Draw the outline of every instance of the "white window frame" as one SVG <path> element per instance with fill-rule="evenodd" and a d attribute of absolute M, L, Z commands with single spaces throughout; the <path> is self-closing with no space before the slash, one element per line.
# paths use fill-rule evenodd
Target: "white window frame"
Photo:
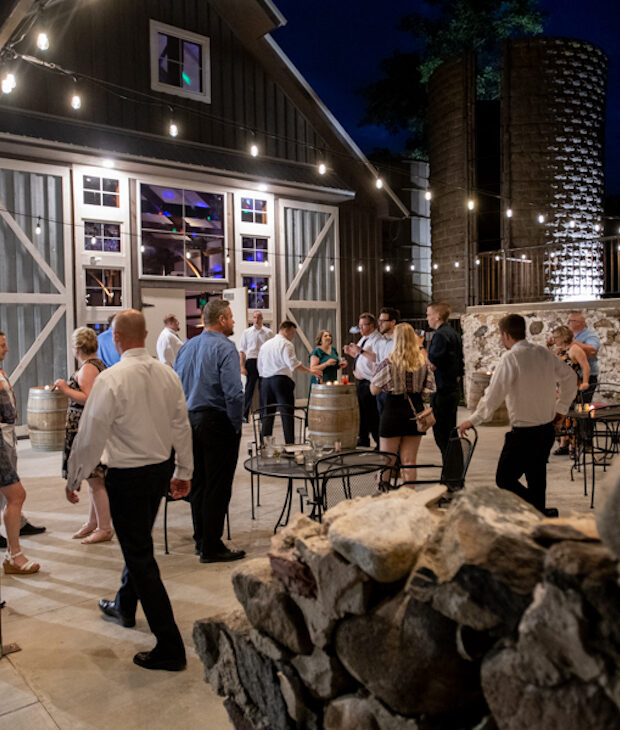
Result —
<path fill-rule="evenodd" d="M 210 284 L 223 284 L 228 285 L 230 272 L 227 260 L 229 248 L 228 211 L 228 191 L 224 186 L 220 187 L 205 185 L 198 182 L 168 178 L 152 177 L 144 176 L 136 179 L 137 253 L 139 279 L 144 281 L 189 282 L 193 283 L 202 282 Z M 223 211 L 222 226 L 224 234 L 223 238 L 224 278 L 200 277 L 162 276 L 143 273 L 142 251 L 141 253 L 142 237 L 141 192 L 141 184 L 172 187 L 181 189 L 220 195 L 223 197 Z"/>
<path fill-rule="evenodd" d="M 151 88 L 156 91 L 191 99 L 204 103 L 211 103 L 210 49 L 210 38 L 151 19 L 149 23 L 150 60 L 151 76 Z M 159 32 L 200 45 L 202 49 L 202 92 L 196 92 L 160 82 L 158 70 L 158 49 L 157 36 Z"/>

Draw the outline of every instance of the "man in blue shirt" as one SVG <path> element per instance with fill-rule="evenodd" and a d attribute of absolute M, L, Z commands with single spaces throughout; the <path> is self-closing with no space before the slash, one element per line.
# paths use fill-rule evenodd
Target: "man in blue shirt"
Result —
<path fill-rule="evenodd" d="M 196 548 L 201 563 L 227 562 L 244 558 L 244 550 L 231 550 L 224 545 L 222 538 L 225 517 L 231 496 L 233 479 L 237 463 L 242 423 L 243 401 L 239 354 L 233 342 L 227 338 L 233 333 L 234 321 L 229 303 L 221 299 L 210 300 L 204 312 L 205 329 L 202 334 L 186 342 L 177 354 L 174 367 L 181 380 L 187 401 L 193 438 L 194 472 L 190 497 Z"/>
<path fill-rule="evenodd" d="M 600 347 L 600 339 L 593 330 L 587 328 L 585 318 L 581 311 L 569 311 L 568 326 L 573 334 L 575 344 L 579 346 L 585 353 L 590 367 L 589 389 L 582 393 L 582 403 L 591 403 L 595 388 L 598 381 L 599 370 L 597 354 Z"/>
<path fill-rule="evenodd" d="M 106 365 L 106 369 L 120 361 L 120 357 L 113 339 L 113 322 L 115 315 L 112 315 L 108 320 L 108 329 L 106 330 L 97 337 L 98 343 L 97 357 Z"/>

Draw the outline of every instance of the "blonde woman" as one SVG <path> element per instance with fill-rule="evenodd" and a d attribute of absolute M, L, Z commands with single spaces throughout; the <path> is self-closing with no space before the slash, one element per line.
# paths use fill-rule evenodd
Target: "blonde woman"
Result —
<path fill-rule="evenodd" d="M 434 377 L 422 348 L 422 341 L 408 323 L 397 324 L 394 330 L 394 348 L 386 359 L 379 363 L 369 389 L 374 396 L 383 391 L 387 394 L 384 408 L 381 414 L 379 430 L 380 438 L 380 450 L 400 454 L 401 463 L 407 465 L 402 474 L 404 481 L 416 481 L 416 472 L 415 465 L 423 431 L 419 433 L 412 405 L 417 413 L 425 408 L 421 397 L 435 390 Z"/>
<path fill-rule="evenodd" d="M 104 363 L 96 356 L 98 345 L 97 336 L 90 327 L 80 327 L 72 333 L 72 342 L 75 357 L 79 364 L 79 368 L 67 382 L 61 379 L 55 380 L 55 386 L 69 398 L 67 413 L 65 444 L 62 471 L 63 478 L 67 479 L 67 466 L 72 445 L 78 430 L 79 423 L 83 410 L 96 378 L 105 368 Z M 82 543 L 87 544 L 110 541 L 113 536 L 108 498 L 104 482 L 104 468 L 100 463 L 87 479 L 90 495 L 90 506 L 88 520 L 73 536 L 74 539 L 81 539 Z M 66 497 L 72 502 L 77 501 L 75 492 Z"/>

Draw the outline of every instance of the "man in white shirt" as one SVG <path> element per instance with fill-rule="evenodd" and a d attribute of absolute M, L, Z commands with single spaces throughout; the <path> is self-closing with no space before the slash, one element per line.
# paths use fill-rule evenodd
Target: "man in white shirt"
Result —
<path fill-rule="evenodd" d="M 277 403 L 281 416 L 285 440 L 287 444 L 294 443 L 294 422 L 292 416 L 294 404 L 294 389 L 295 385 L 293 375 L 294 371 L 298 370 L 312 374 L 319 378 L 323 375 L 319 367 L 305 367 L 297 357 L 292 343 L 296 332 L 296 326 L 293 322 L 286 320 L 280 324 L 277 335 L 263 344 L 258 354 L 258 369 L 261 379 L 261 402 L 263 406 L 273 406 L 268 412 L 262 423 L 261 437 L 271 436 Z"/>
<path fill-rule="evenodd" d="M 374 348 L 381 336 L 376 330 L 376 319 L 371 313 L 365 312 L 359 316 L 358 324 L 361 336 L 357 343 L 350 343 L 343 348 L 345 353 L 354 359 L 354 375 L 356 379 L 356 391 L 360 413 L 360 424 L 358 438 L 358 446 L 366 447 L 370 446 L 370 433 L 378 446 L 379 442 L 378 428 L 379 420 L 376 397 L 370 393 L 370 382 L 374 374 L 376 357 Z"/>
<path fill-rule="evenodd" d="M 163 319 L 164 327 L 160 333 L 156 345 L 157 356 L 160 362 L 173 367 L 176 356 L 183 344 L 183 342 L 178 335 L 180 328 L 180 324 L 178 318 L 173 314 L 169 314 Z"/>
<path fill-rule="evenodd" d="M 258 354 L 263 344 L 274 336 L 273 331 L 263 325 L 263 314 L 259 309 L 252 313 L 252 326 L 244 330 L 241 337 L 239 347 L 241 374 L 246 376 L 243 417 L 247 423 L 255 388 L 258 381 L 260 393 L 260 379 L 257 366 Z"/>
<path fill-rule="evenodd" d="M 375 367 L 390 355 L 394 346 L 394 329 L 400 320 L 400 314 L 399 310 L 391 307 L 383 307 L 380 311 L 378 319 L 378 324 L 379 332 L 381 336 L 374 345 L 375 357 Z M 376 396 L 378 413 L 380 418 L 387 397 L 387 393 L 382 391 Z"/>
<path fill-rule="evenodd" d="M 474 414 L 458 427 L 461 436 L 471 427 L 489 420 L 499 405 L 505 399 L 512 430 L 506 434 L 504 447 L 499 459 L 496 475 L 496 483 L 501 488 L 510 490 L 548 516 L 557 516 L 557 509 L 545 507 L 546 487 L 546 465 L 555 436 L 554 425 L 563 419 L 577 393 L 577 376 L 569 366 L 545 348 L 528 342 L 525 338 L 525 319 L 519 315 L 512 314 L 500 319 L 499 326 L 502 342 L 508 351 L 500 360 L 494 372 L 489 385 Z M 519 481 L 522 474 L 526 477 L 527 488 Z"/>
<path fill-rule="evenodd" d="M 148 669 L 181 670 L 186 666 L 185 650 L 153 552 L 152 529 L 161 500 L 169 488 L 174 500 L 189 494 L 193 468 L 192 441 L 185 398 L 180 380 L 174 371 L 151 357 L 145 347 L 146 332 L 144 316 L 136 310 L 126 310 L 117 315 L 114 322 L 114 341 L 121 355 L 120 363 L 102 373 L 96 380 L 85 406 L 68 464 L 67 498 L 75 504 L 82 480 L 88 476 L 99 461 L 108 466 L 105 481 L 114 526 L 125 560 L 121 586 L 114 601 L 100 600 L 98 605 L 104 614 L 126 627 L 134 627 L 137 604 L 139 599 L 150 627 L 158 642 L 151 652 L 139 652 L 134 657 L 134 663 Z M 175 468 L 170 455 L 174 447 Z"/>

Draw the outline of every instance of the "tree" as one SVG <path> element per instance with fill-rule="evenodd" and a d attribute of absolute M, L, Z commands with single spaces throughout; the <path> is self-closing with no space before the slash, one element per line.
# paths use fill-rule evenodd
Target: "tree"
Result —
<path fill-rule="evenodd" d="M 542 32 L 544 18 L 538 7 L 538 0 L 422 0 L 425 6 L 421 11 L 405 15 L 398 28 L 413 35 L 415 51 L 408 53 L 396 53 L 379 64 L 384 78 L 359 90 L 366 101 L 366 112 L 360 124 L 377 124 L 383 126 L 392 134 L 406 130 L 411 133 L 406 148 L 419 154 L 425 147 L 424 122 L 427 104 L 426 85 L 435 69 L 445 61 L 475 51 L 477 59 L 477 91 L 479 98 L 490 99 L 499 97 L 499 70 L 502 43 L 506 40 L 537 35 Z"/>

